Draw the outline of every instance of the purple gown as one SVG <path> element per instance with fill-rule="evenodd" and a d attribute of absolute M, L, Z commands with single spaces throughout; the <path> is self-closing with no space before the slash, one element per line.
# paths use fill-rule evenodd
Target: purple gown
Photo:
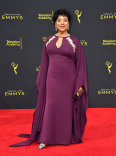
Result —
<path fill-rule="evenodd" d="M 17 136 L 28 138 L 26 141 L 20 142 L 9 146 L 17 147 L 18 146 L 25 146 L 30 144 L 33 140 L 39 143 L 50 144 L 64 144 L 66 145 L 78 143 L 82 143 L 82 138 L 86 123 L 87 122 L 86 113 L 89 101 L 88 97 L 87 84 L 86 64 L 85 59 L 84 52 L 81 44 L 78 39 L 71 35 L 63 38 L 61 46 L 59 48 L 55 45 L 57 41 L 59 36 L 53 35 L 52 36 L 48 36 L 44 44 L 43 48 L 41 61 L 40 68 L 36 81 L 36 85 L 38 96 L 37 105 L 33 117 L 32 127 L 31 134 L 20 134 Z M 73 97 L 82 85 L 84 85 L 85 91 L 81 97 L 78 101 L 73 100 L 72 96 Z"/>

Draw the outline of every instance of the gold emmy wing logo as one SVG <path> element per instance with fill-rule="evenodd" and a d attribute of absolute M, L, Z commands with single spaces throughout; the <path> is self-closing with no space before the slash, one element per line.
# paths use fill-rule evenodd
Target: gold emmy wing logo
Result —
<path fill-rule="evenodd" d="M 111 72 L 110 68 L 111 68 L 113 63 L 110 63 L 108 60 L 105 64 L 108 68 L 109 74 L 111 74 Z"/>
<path fill-rule="evenodd" d="M 38 19 L 47 19 L 52 20 L 53 12 L 52 10 L 52 14 L 40 14 L 39 12 L 38 17 Z"/>
<path fill-rule="evenodd" d="M 80 24 L 80 21 L 81 23 L 80 19 L 79 19 L 82 14 L 82 12 L 81 10 L 79 14 L 79 10 L 75 10 L 75 14 L 77 14 L 77 18 Z"/>
<path fill-rule="evenodd" d="M 13 62 L 12 61 L 11 65 L 14 69 L 15 75 L 17 75 L 17 73 L 16 69 L 18 68 L 18 64 L 16 64 Z"/>

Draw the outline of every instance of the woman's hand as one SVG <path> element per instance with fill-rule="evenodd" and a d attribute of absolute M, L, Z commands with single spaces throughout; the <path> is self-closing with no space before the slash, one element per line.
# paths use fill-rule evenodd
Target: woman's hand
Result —
<path fill-rule="evenodd" d="M 83 92 L 83 88 L 81 86 L 80 88 L 77 92 L 77 96 L 78 96 Z"/>

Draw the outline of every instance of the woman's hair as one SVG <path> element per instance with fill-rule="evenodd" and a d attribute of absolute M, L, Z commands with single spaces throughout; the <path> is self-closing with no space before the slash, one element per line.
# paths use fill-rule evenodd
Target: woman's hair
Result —
<path fill-rule="evenodd" d="M 57 9 L 54 13 L 52 19 L 52 20 L 55 26 L 55 23 L 59 15 L 63 15 L 68 17 L 69 24 L 70 22 L 71 24 L 72 17 L 71 13 L 66 9 Z"/>

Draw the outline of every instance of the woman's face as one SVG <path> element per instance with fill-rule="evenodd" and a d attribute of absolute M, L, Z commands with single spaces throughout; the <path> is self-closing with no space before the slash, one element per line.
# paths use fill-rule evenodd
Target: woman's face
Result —
<path fill-rule="evenodd" d="M 67 16 L 59 15 L 55 23 L 56 28 L 57 26 L 58 31 L 63 31 L 61 32 L 66 31 L 67 31 L 67 30 L 69 26 L 68 17 Z"/>

